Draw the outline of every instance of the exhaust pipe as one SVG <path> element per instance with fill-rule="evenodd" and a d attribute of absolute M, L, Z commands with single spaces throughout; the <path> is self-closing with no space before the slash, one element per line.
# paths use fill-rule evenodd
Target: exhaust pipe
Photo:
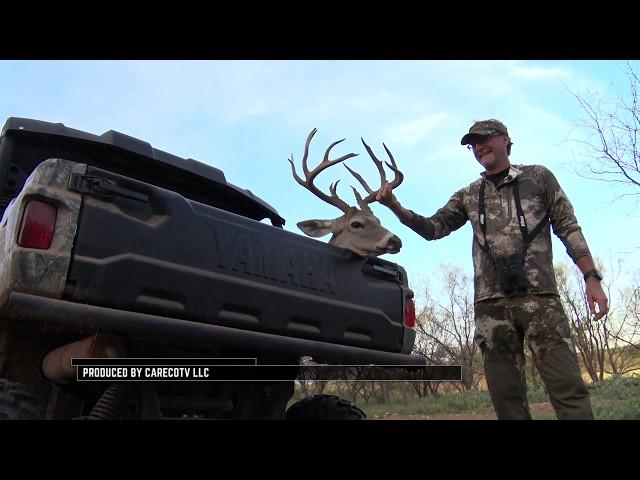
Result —
<path fill-rule="evenodd" d="M 41 365 L 41 371 L 44 377 L 51 382 L 58 385 L 63 385 L 68 384 L 77 379 L 76 371 L 76 367 L 71 365 L 71 358 L 117 358 L 125 356 L 124 342 L 121 336 L 107 333 L 99 333 L 92 336 L 62 346 L 50 351 L 43 357 Z"/>

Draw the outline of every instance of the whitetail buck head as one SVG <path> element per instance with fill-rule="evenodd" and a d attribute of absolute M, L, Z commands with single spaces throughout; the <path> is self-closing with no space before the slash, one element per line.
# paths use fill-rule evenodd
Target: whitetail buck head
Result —
<path fill-rule="evenodd" d="M 329 244 L 347 249 L 361 256 L 370 256 L 374 257 L 386 253 L 398 253 L 402 245 L 401 240 L 394 234 L 385 229 L 368 205 L 376 201 L 376 196 L 379 190 L 373 191 L 359 174 L 345 166 L 367 191 L 368 195 L 363 199 L 354 187 L 352 188 L 360 208 L 352 207 L 338 197 L 336 191 L 339 180 L 330 185 L 330 196 L 318 189 L 313 183 L 316 176 L 326 168 L 358 155 L 350 153 L 333 160 L 328 159 L 330 150 L 345 139 L 334 142 L 328 147 L 320 164 L 311 171 L 308 170 L 307 161 L 309 145 L 317 130 L 313 128 L 306 141 L 302 165 L 306 180 L 301 179 L 296 172 L 293 159 L 293 153 L 289 160 L 295 180 L 322 200 L 340 209 L 344 213 L 340 217 L 330 220 L 322 220 L 316 219 L 299 222 L 297 226 L 306 234 L 312 237 L 320 237 L 332 232 Z M 394 159 L 387 147 L 383 144 L 386 151 L 391 160 L 391 164 L 385 162 L 395 174 L 394 180 L 390 184 L 393 189 L 403 181 L 403 174 L 398 170 Z M 362 140 L 368 153 L 375 163 L 381 178 L 381 187 L 386 181 L 386 177 L 382 162 L 378 160 L 368 145 Z"/>

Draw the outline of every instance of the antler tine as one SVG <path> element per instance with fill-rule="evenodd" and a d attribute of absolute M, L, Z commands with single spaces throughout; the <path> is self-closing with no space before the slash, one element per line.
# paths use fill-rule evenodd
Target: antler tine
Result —
<path fill-rule="evenodd" d="M 288 159 L 289 163 L 291 164 L 292 172 L 294 179 L 301 185 L 306 188 L 306 184 L 297 174 L 294 163 L 293 154 L 292 154 L 290 159 Z"/>
<path fill-rule="evenodd" d="M 301 185 L 313 193 L 324 201 L 338 208 L 346 213 L 351 207 L 344 201 L 337 196 L 336 190 L 338 182 L 331 184 L 330 188 L 332 195 L 330 196 L 324 193 L 313 184 L 313 181 L 318 174 L 327 168 L 331 166 L 358 155 L 354 153 L 347 154 L 334 160 L 329 160 L 329 155 L 331 148 L 345 140 L 343 139 L 332 143 L 327 149 L 321 163 L 309 172 L 307 160 L 309 147 L 311 141 L 317 130 L 314 128 L 309 134 L 306 141 L 302 164 L 305 177 L 304 181 L 297 175 L 293 161 L 293 153 L 289 161 L 292 167 L 292 173 L 296 181 Z"/>
<path fill-rule="evenodd" d="M 343 161 L 354 156 L 359 155 L 355 153 L 350 153 L 342 156 L 337 159 L 333 160 L 329 160 L 328 156 L 332 148 L 336 145 L 344 141 L 346 139 L 342 139 L 334 142 L 326 149 L 321 165 L 327 164 L 325 168 L 327 167 Z"/>
<path fill-rule="evenodd" d="M 358 180 L 368 193 L 373 193 L 373 191 L 362 177 L 356 172 L 351 169 L 345 164 L 344 165 L 351 174 Z"/>
<path fill-rule="evenodd" d="M 374 162 L 379 172 L 380 176 L 380 186 L 376 191 L 368 190 L 369 194 L 364 198 L 363 202 L 367 203 L 372 203 L 376 201 L 376 196 L 378 192 L 382 187 L 386 181 L 386 174 L 383 167 L 382 163 L 376 156 L 370 147 L 366 143 L 361 137 L 363 145 Z"/>
<path fill-rule="evenodd" d="M 379 191 L 387 180 L 385 171 L 381 161 L 377 158 L 370 147 L 362 140 L 362 142 L 370 156 L 376 165 L 380 174 L 381 182 L 380 187 L 375 192 L 370 189 L 367 190 L 369 194 L 363 201 L 367 203 L 372 203 L 376 201 L 376 197 Z M 394 179 L 390 184 L 392 189 L 398 187 L 402 182 L 404 177 L 401 171 L 397 167 L 394 157 L 384 143 L 382 143 L 392 163 L 385 162 L 394 173 L 395 174 Z"/>
<path fill-rule="evenodd" d="M 365 148 L 372 159 L 376 165 L 381 177 L 381 186 L 386 180 L 386 175 L 381 161 L 376 157 L 371 148 L 367 145 L 362 137 L 361 138 L 362 142 L 365 147 Z"/>
<path fill-rule="evenodd" d="M 366 202 L 363 199 L 357 190 L 352 186 L 352 189 L 356 198 L 357 202 L 361 209 L 362 210 L 367 212 L 371 214 L 373 214 L 372 210 L 370 208 Z"/>
<path fill-rule="evenodd" d="M 303 169 L 305 176 L 305 178 L 308 178 L 309 174 L 308 165 L 307 163 L 309 146 L 311 141 L 317 130 L 316 128 L 313 128 L 311 132 L 309 134 L 305 143 L 305 146 L 303 159 L 302 163 Z M 292 156 L 293 158 L 293 153 Z"/>
<path fill-rule="evenodd" d="M 325 152 L 322 162 L 317 166 L 310 172 L 308 170 L 304 172 L 308 181 L 313 181 L 317 175 L 327 168 L 331 166 L 344 161 L 348 159 L 359 155 L 355 153 L 349 153 L 342 156 L 336 159 L 332 160 L 328 158 L 330 151 L 334 146 L 344 141 L 346 139 L 342 139 L 332 143 Z"/>
<path fill-rule="evenodd" d="M 383 145 L 392 163 L 385 162 L 387 165 L 395 174 L 394 179 L 390 184 L 391 188 L 394 189 L 402 183 L 404 176 L 401 171 L 397 167 L 397 165 L 393 156 L 389 150 L 383 142 Z"/>
<path fill-rule="evenodd" d="M 337 187 L 340 180 L 338 180 L 334 183 L 330 184 L 331 199 L 332 198 L 336 200 L 336 201 L 346 203 L 338 197 L 337 192 Z M 350 208 L 350 206 L 347 207 Z"/>

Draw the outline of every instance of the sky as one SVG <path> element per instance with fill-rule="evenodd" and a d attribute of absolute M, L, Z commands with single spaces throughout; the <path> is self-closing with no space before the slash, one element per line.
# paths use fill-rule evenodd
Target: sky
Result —
<path fill-rule="evenodd" d="M 0 61 L 0 121 L 12 116 L 55 122 L 97 135 L 112 129 L 148 142 L 155 148 L 221 168 L 229 183 L 250 190 L 274 207 L 286 221 L 285 229 L 301 234 L 295 223 L 308 219 L 330 219 L 341 215 L 338 209 L 323 202 L 293 181 L 288 159 L 292 154 L 299 168 L 306 138 L 313 127 L 318 130 L 310 146 L 309 165 L 318 163 L 329 143 L 347 138 L 333 150 L 333 158 L 351 152 L 361 154 L 346 162 L 372 185 L 379 185 L 379 175 L 359 140 L 362 136 L 382 160 L 387 158 L 381 143 L 388 145 L 406 179 L 394 192 L 404 206 L 428 217 L 445 204 L 452 194 L 478 178 L 482 168 L 459 141 L 474 121 L 495 117 L 506 124 L 514 144 L 510 159 L 513 164 L 541 164 L 551 169 L 568 195 L 593 254 L 604 260 L 623 257 L 630 276 L 640 263 L 640 237 L 637 201 L 627 198 L 615 201 L 620 192 L 609 184 L 581 179 L 572 168 L 584 155 L 583 147 L 573 140 L 583 139 L 584 132 L 575 126 L 586 116 L 571 92 L 614 99 L 627 85 L 623 63 L 611 61 L 485 61 L 391 61 L 303 60 L 253 61 Z M 455 264 L 471 275 L 471 228 L 469 224 L 441 240 L 429 243 L 400 223 L 386 207 L 374 204 L 372 208 L 384 226 L 403 239 L 402 252 L 380 257 L 404 266 L 414 289 L 439 278 L 440 264 Z M 338 165 L 321 173 L 315 183 L 326 192 L 329 184 L 341 178 L 338 194 L 349 203 L 356 204 L 349 185 L 361 187 L 345 168 Z M 554 261 L 571 262 L 561 242 L 554 236 Z M 640 61 L 630 63 L 639 72 Z"/>

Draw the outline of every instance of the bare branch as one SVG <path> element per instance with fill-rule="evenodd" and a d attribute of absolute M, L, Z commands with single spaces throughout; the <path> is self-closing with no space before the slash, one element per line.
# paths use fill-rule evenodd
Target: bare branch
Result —
<path fill-rule="evenodd" d="M 625 71 L 628 82 L 627 91 L 623 93 L 613 101 L 604 102 L 592 95 L 588 98 L 568 89 L 577 101 L 585 115 L 585 119 L 576 126 L 596 135 L 594 140 L 573 140 L 586 148 L 586 154 L 591 160 L 587 165 L 587 169 L 582 165 L 575 169 L 577 174 L 583 178 L 619 184 L 636 189 L 640 188 L 640 153 L 638 149 L 639 142 L 640 118 L 639 85 L 638 76 L 629 63 L 626 63 Z M 589 171 L 591 175 L 584 175 L 585 170 Z"/>

